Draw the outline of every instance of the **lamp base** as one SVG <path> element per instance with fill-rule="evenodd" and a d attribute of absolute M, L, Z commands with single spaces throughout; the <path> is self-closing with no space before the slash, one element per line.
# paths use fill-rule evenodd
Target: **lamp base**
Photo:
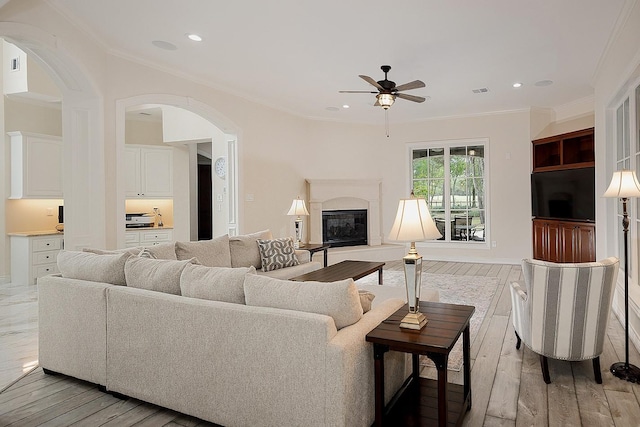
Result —
<path fill-rule="evenodd" d="M 640 368 L 631 364 L 626 364 L 623 362 L 618 362 L 611 365 L 610 370 L 612 374 L 616 377 L 629 382 L 640 384 Z"/>
<path fill-rule="evenodd" d="M 420 330 L 426 325 L 428 321 L 426 317 L 422 313 L 418 312 L 412 313 L 410 312 L 403 318 L 400 324 L 400 328 L 416 330 Z"/>

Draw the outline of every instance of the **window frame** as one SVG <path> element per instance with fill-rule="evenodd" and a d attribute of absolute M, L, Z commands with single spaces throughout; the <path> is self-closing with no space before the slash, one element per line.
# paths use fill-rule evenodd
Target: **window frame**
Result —
<path fill-rule="evenodd" d="M 616 103 L 612 103 L 608 120 L 612 145 L 612 154 L 608 164 L 612 171 L 616 171 L 622 168 L 633 170 L 640 176 L 640 81 L 639 78 L 627 87 L 626 91 L 621 94 Z M 628 272 L 630 287 L 630 292 L 640 290 L 640 199 L 628 199 L 627 208 L 629 218 L 628 261 Z M 609 212 L 613 213 L 615 230 L 613 245 L 609 246 L 609 250 L 615 250 L 615 254 L 620 260 L 620 277 L 624 275 L 623 267 L 624 257 L 622 222 L 622 204 L 620 199 L 614 199 L 616 203 Z M 628 102 L 626 116 L 624 109 Z M 618 114 L 622 108 L 623 114 Z M 611 173 L 606 178 L 610 179 Z M 622 125 L 619 123 L 622 118 Z"/>
<path fill-rule="evenodd" d="M 407 144 L 406 161 L 407 168 L 405 177 L 407 184 L 407 195 L 410 194 L 413 188 L 413 150 L 425 150 L 437 148 L 445 148 L 449 154 L 445 156 L 445 172 L 448 176 L 445 180 L 444 197 L 449 201 L 445 207 L 445 222 L 448 232 L 449 238 L 444 240 L 435 240 L 420 242 L 415 242 L 418 247 L 445 247 L 453 249 L 491 249 L 491 217 L 490 213 L 491 209 L 490 182 L 490 144 L 489 138 L 465 138 L 467 139 L 421 141 Z M 484 174 L 483 179 L 484 183 L 485 203 L 484 209 L 485 215 L 485 220 L 484 241 L 465 240 L 452 240 L 450 226 L 452 215 L 452 209 L 450 203 L 450 191 L 451 187 L 450 178 L 450 162 L 446 161 L 450 155 L 450 149 L 453 147 L 463 147 L 475 146 L 482 146 L 484 150 Z"/>

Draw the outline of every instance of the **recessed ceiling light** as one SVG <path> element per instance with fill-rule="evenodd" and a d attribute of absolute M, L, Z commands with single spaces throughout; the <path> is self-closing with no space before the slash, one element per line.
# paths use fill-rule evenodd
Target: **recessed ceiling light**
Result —
<path fill-rule="evenodd" d="M 177 50 L 177 46 L 169 42 L 164 41 L 160 40 L 156 40 L 151 43 L 156 47 L 166 50 Z"/>
<path fill-rule="evenodd" d="M 551 80 L 542 80 L 537 82 L 533 85 L 540 87 L 549 86 L 553 84 L 553 81 Z"/>
<path fill-rule="evenodd" d="M 512 86 L 515 88 L 520 88 L 522 85 L 522 83 L 518 82 L 515 83 L 514 82 Z"/>
<path fill-rule="evenodd" d="M 187 34 L 187 36 L 190 40 L 198 42 L 202 41 L 202 37 L 196 34 Z"/>
<path fill-rule="evenodd" d="M 346 109 L 350 108 L 350 106 L 346 104 L 345 103 L 342 107 L 344 108 L 342 109 Z"/>

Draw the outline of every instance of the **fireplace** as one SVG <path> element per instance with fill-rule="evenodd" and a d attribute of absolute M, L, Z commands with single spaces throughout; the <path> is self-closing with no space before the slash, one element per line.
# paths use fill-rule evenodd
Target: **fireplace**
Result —
<path fill-rule="evenodd" d="M 326 210 L 322 212 L 322 225 L 323 243 L 336 247 L 367 245 L 367 209 L 350 209 L 348 210 Z"/>

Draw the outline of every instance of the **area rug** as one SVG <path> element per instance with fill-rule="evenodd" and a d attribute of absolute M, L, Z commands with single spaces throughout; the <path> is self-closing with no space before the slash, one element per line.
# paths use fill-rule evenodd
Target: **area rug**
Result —
<path fill-rule="evenodd" d="M 475 306 L 475 311 L 470 322 L 470 337 L 472 345 L 475 339 L 497 289 L 499 280 L 495 277 L 469 276 L 422 273 L 422 293 L 426 289 L 435 289 L 439 291 L 440 302 L 470 305 Z M 448 369 L 457 371 L 461 369 L 463 356 L 462 339 L 459 339 L 450 353 L 448 363 Z M 405 287 L 404 271 L 383 271 L 383 286 Z M 378 274 L 372 274 L 356 281 L 356 284 L 374 285 L 378 283 Z M 421 356 L 421 365 L 434 366 L 433 362 L 425 356 Z"/>

